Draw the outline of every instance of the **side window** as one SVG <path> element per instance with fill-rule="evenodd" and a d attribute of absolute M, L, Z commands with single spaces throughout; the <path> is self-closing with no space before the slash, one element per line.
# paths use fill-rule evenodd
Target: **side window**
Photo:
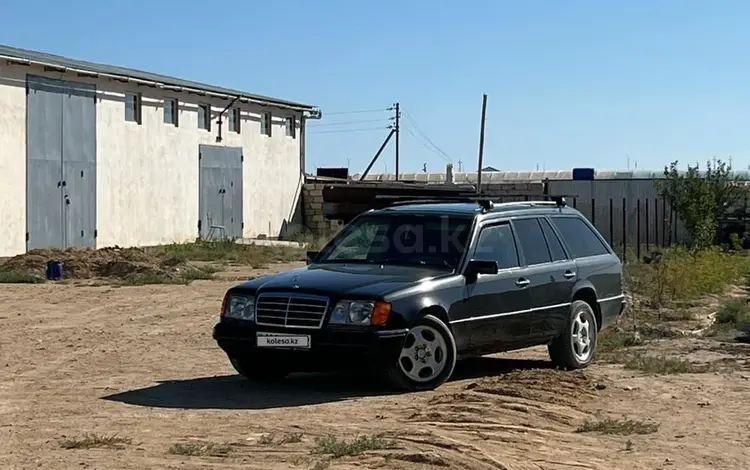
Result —
<path fill-rule="evenodd" d="M 480 234 L 475 251 L 474 258 L 491 261 L 497 261 L 499 269 L 506 269 L 520 266 L 519 262 L 517 250 L 510 224 L 505 223 L 483 228 Z"/>
<path fill-rule="evenodd" d="M 563 246 L 558 237 L 547 220 L 545 219 L 540 219 L 540 223 L 552 257 L 552 261 L 559 261 L 567 259 Z"/>
<path fill-rule="evenodd" d="M 519 242 L 523 251 L 526 263 L 529 266 L 551 262 L 551 257 L 541 228 L 537 218 L 513 220 L 513 224 L 516 230 Z"/>
<path fill-rule="evenodd" d="M 571 254 L 574 258 L 579 258 L 607 254 L 608 252 L 607 248 L 586 223 L 582 221 L 579 217 L 551 217 L 552 222 L 559 231 L 570 250 Z"/>

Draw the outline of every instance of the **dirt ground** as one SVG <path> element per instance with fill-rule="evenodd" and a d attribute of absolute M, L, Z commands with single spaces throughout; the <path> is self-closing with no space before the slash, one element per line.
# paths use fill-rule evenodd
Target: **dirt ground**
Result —
<path fill-rule="evenodd" d="M 265 470 L 288 469 L 572 469 L 750 469 L 750 346 L 695 339 L 666 340 L 653 346 L 666 353 L 716 365 L 710 373 L 651 376 L 600 362 L 581 372 L 561 372 L 550 369 L 544 348 L 467 361 L 458 366 L 455 379 L 434 392 L 388 395 L 366 377 L 331 375 L 299 375 L 280 385 L 255 386 L 237 376 L 211 337 L 224 290 L 248 273 L 236 268 L 212 281 L 196 281 L 190 284 L 117 287 L 68 284 L 0 285 L 0 467 L 12 469 L 248 468 Z M 338 458 L 315 454 L 316 439 L 329 435 L 346 438 L 380 433 L 386 448 Z M 577 432 L 582 423 L 608 418 L 639 420 L 659 426 L 654 433 L 628 436 Z M 117 436 L 107 448 L 73 444 L 86 436 Z"/>

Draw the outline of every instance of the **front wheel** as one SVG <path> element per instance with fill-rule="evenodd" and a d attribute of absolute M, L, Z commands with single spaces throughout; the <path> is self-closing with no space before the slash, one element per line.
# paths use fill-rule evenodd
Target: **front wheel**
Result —
<path fill-rule="evenodd" d="M 246 359 L 242 359 L 230 358 L 231 364 L 238 373 L 249 380 L 256 381 L 276 381 L 284 379 L 290 373 L 287 368 L 276 364 L 270 366 L 266 364 L 259 363 Z"/>
<path fill-rule="evenodd" d="M 571 304 L 565 328 L 561 336 L 553 340 L 548 347 L 550 358 L 555 365 L 566 369 L 580 369 L 586 367 L 594 360 L 598 341 L 598 327 L 595 315 L 592 308 L 586 301 L 576 300 Z"/>
<path fill-rule="evenodd" d="M 440 319 L 432 315 L 426 315 L 407 333 L 397 363 L 387 370 L 388 379 L 398 388 L 409 391 L 419 391 L 435 389 L 449 379 L 455 367 L 457 357 L 455 340 L 448 326 Z"/>

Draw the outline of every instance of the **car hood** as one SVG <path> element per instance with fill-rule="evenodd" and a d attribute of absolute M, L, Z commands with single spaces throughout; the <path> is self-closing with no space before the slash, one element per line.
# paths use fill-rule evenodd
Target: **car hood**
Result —
<path fill-rule="evenodd" d="M 256 294 L 264 292 L 283 291 L 314 293 L 337 297 L 347 296 L 364 297 L 378 297 L 428 279 L 433 279 L 438 276 L 451 275 L 451 271 L 444 269 L 393 265 L 355 264 L 315 264 L 302 268 L 252 279 L 236 287 L 235 290 L 250 291 Z"/>

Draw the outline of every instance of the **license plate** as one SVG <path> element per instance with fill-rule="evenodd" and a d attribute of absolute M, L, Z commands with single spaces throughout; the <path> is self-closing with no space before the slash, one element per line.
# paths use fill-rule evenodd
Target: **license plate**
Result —
<path fill-rule="evenodd" d="M 295 348 L 310 349 L 310 335 L 290 335 L 286 334 L 264 333 L 259 332 L 257 335 L 257 347 L 282 348 Z"/>

